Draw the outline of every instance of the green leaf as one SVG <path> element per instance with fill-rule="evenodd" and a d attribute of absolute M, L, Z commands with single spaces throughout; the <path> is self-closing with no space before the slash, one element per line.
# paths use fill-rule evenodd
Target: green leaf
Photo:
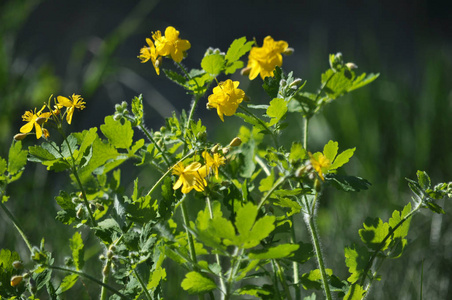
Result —
<path fill-rule="evenodd" d="M 71 274 L 64 277 L 56 293 L 59 294 L 60 294 L 68 290 L 74 286 L 78 279 L 78 274 Z"/>
<path fill-rule="evenodd" d="M 71 135 L 75 137 L 80 145 L 80 147 L 78 151 L 78 155 L 76 157 L 76 163 L 79 164 L 84 164 L 81 161 L 85 155 L 85 151 L 89 148 L 91 148 L 95 140 L 98 139 L 97 128 L 98 127 L 93 127 L 88 130 L 84 130 L 83 132 L 72 133 Z M 85 160 L 86 162 L 86 157 Z"/>
<path fill-rule="evenodd" d="M 267 215 L 257 220 L 249 234 L 244 241 L 242 238 L 243 248 L 248 249 L 257 246 L 260 242 L 262 240 L 268 237 L 275 228 L 275 224 L 276 216 L 269 216 Z"/>
<path fill-rule="evenodd" d="M 8 172 L 11 174 L 15 174 L 22 170 L 22 169 L 25 165 L 27 161 L 27 152 L 26 150 L 22 150 L 22 144 L 19 140 L 18 142 L 14 142 L 11 146 L 9 151 L 8 162 Z"/>
<path fill-rule="evenodd" d="M 166 270 L 160 266 L 156 268 L 156 269 L 152 274 L 149 282 L 147 285 L 147 289 L 154 290 L 159 285 L 161 281 L 166 279 L 167 273 L 166 275 Z"/>
<path fill-rule="evenodd" d="M 224 71 L 226 75 L 232 74 L 238 69 L 243 68 L 244 64 L 242 61 L 235 61 L 231 63 L 229 63 L 227 64 Z"/>
<path fill-rule="evenodd" d="M 366 85 L 378 78 L 379 74 L 369 74 L 367 77 L 365 72 L 356 78 L 355 72 L 347 68 L 342 68 L 339 72 L 334 72 L 331 68 L 321 75 L 321 83 L 325 85 L 324 90 L 328 96 L 332 99 L 334 99 L 344 94 Z"/>
<path fill-rule="evenodd" d="M 289 157 L 289 161 L 292 163 L 297 162 L 295 161 L 303 160 L 306 156 L 306 151 L 303 147 L 301 143 L 297 142 L 293 142 L 291 148 Z"/>
<path fill-rule="evenodd" d="M 70 247 L 72 251 L 72 255 L 76 269 L 76 270 L 80 270 L 83 268 L 84 262 L 84 246 L 82 238 L 80 233 L 79 232 L 75 232 L 73 236 L 69 241 Z"/>
<path fill-rule="evenodd" d="M 366 76 L 366 73 L 364 73 L 354 80 L 352 87 L 348 89 L 348 93 L 349 92 L 362 87 L 368 84 L 369 84 L 375 80 L 379 77 L 379 73 L 375 74 L 372 73 Z"/>
<path fill-rule="evenodd" d="M 109 140 L 112 145 L 117 148 L 121 148 L 128 149 L 132 145 L 134 133 L 130 122 L 131 121 L 125 120 L 123 125 L 120 120 L 117 121 L 113 119 L 113 116 L 106 116 L 105 119 L 105 124 L 101 125 L 100 128 L 102 132 Z"/>
<path fill-rule="evenodd" d="M 275 179 L 274 173 L 272 169 L 272 171 L 271 174 L 260 181 L 259 187 L 259 191 L 261 192 L 270 191 L 273 186 Z"/>
<path fill-rule="evenodd" d="M 134 97 L 132 100 L 131 106 L 132 108 L 132 112 L 134 115 L 137 121 L 138 122 L 134 125 L 136 126 L 140 125 L 142 123 L 143 115 L 143 100 L 142 95 L 141 93 L 138 97 Z"/>
<path fill-rule="evenodd" d="M 171 70 L 163 69 L 164 73 L 167 77 L 167 78 L 180 85 L 184 87 L 186 87 L 187 79 L 182 75 L 176 72 Z"/>
<path fill-rule="evenodd" d="M 390 238 L 386 239 L 384 245 L 381 244 L 389 232 L 389 224 L 384 222 L 379 218 L 367 218 L 363 224 L 364 228 L 359 230 L 359 234 L 363 242 L 371 249 L 379 251 L 383 251 L 387 249 L 391 240 Z"/>
<path fill-rule="evenodd" d="M 359 300 L 363 299 L 366 293 L 366 289 L 365 291 L 360 285 L 356 284 L 355 284 L 350 287 L 348 292 L 343 299 L 346 300 Z"/>
<path fill-rule="evenodd" d="M 287 257 L 292 255 L 294 251 L 295 251 L 299 248 L 299 244 L 280 244 L 278 245 L 270 248 L 252 252 L 248 255 L 250 259 L 259 259 L 263 260 L 268 259 L 278 259 Z"/>
<path fill-rule="evenodd" d="M 312 257 L 314 256 L 314 250 L 312 244 L 308 243 L 298 242 L 299 248 L 295 251 L 294 251 L 292 256 L 288 257 L 289 260 L 294 261 L 300 264 L 304 264 L 306 262 Z"/>
<path fill-rule="evenodd" d="M 235 224 L 240 235 L 248 235 L 252 228 L 256 219 L 258 213 L 257 206 L 250 202 L 249 202 L 244 205 L 244 206 L 239 209 L 238 209 L 235 221 Z"/>
<path fill-rule="evenodd" d="M 366 189 L 372 184 L 365 179 L 359 177 L 343 175 L 333 174 L 330 173 L 325 176 L 325 181 L 333 185 L 336 189 L 348 192 L 358 192 L 361 190 L 368 190 Z"/>
<path fill-rule="evenodd" d="M 270 101 L 270 105 L 266 112 L 266 113 L 271 119 L 268 125 L 268 126 L 272 126 L 279 122 L 280 120 L 284 118 L 284 117 L 287 112 L 287 103 L 284 99 L 278 98 L 276 98 Z"/>
<path fill-rule="evenodd" d="M 278 97 L 279 87 L 280 89 L 280 82 L 282 78 L 282 70 L 280 67 L 276 66 L 274 72 L 273 71 L 274 76 L 273 77 L 269 76 L 266 77 L 262 86 L 266 92 L 272 99 Z"/>
<path fill-rule="evenodd" d="M 228 62 L 228 63 L 237 61 L 238 60 L 244 55 L 251 50 L 252 46 L 254 45 L 254 41 L 250 41 L 248 42 L 246 41 L 246 37 L 240 37 L 242 38 L 235 39 L 231 44 L 226 54 L 225 58 Z"/>
<path fill-rule="evenodd" d="M 189 294 L 198 294 L 207 292 L 217 288 L 217 286 L 214 281 L 200 273 L 195 271 L 194 271 L 187 273 L 184 279 L 181 284 L 182 288 L 187 291 L 188 291 Z"/>
<path fill-rule="evenodd" d="M 322 288 L 321 273 L 319 269 L 314 269 L 316 270 L 312 270 L 308 273 L 303 274 L 300 279 L 300 283 L 302 284 L 303 288 L 307 290 L 310 289 L 315 289 L 319 290 Z M 331 276 L 333 273 L 331 269 L 327 269 L 325 270 L 327 274 L 327 275 Z"/>
<path fill-rule="evenodd" d="M 323 152 L 324 156 L 331 162 L 333 162 L 337 154 L 338 150 L 338 142 L 335 142 L 331 140 L 324 146 Z"/>
<path fill-rule="evenodd" d="M 391 251 L 391 258 L 397 258 L 402 254 L 403 250 L 407 243 L 406 237 L 408 233 L 410 225 L 411 217 L 406 220 L 393 232 L 392 237 L 394 241 L 398 243 L 397 247 Z M 411 203 L 408 203 L 401 212 L 395 210 L 392 215 L 388 222 L 391 228 L 395 228 L 411 211 Z"/>
<path fill-rule="evenodd" d="M 366 268 L 369 261 L 371 255 L 365 247 L 359 247 L 353 246 L 353 248 L 346 247 L 344 250 L 345 258 L 345 262 L 351 274 L 347 280 L 352 284 L 358 281 L 363 274 Z"/>
<path fill-rule="evenodd" d="M 240 113 L 236 113 L 235 116 L 237 116 L 241 118 L 246 122 L 252 125 L 261 133 L 265 134 L 269 134 L 272 132 L 265 126 L 266 122 L 262 120 L 261 121 L 263 122 L 261 122 L 255 118 L 250 116 L 246 114 Z"/>
<path fill-rule="evenodd" d="M 334 170 L 346 164 L 353 155 L 356 148 L 352 148 L 344 151 L 336 157 L 336 158 L 333 163 L 330 167 L 329 170 Z"/>
<path fill-rule="evenodd" d="M 1 157 L 0 158 L 0 179 L 6 171 L 7 169 L 7 164 L 6 160 Z"/>
<path fill-rule="evenodd" d="M 121 231 L 119 225 L 113 218 L 109 218 L 102 221 L 98 223 L 98 226 L 93 228 L 95 231 L 96 237 L 97 235 L 100 239 L 108 244 L 110 244 L 120 235 Z"/>
<path fill-rule="evenodd" d="M 213 54 L 204 57 L 201 62 L 201 65 L 202 69 L 206 71 L 206 72 L 214 77 L 221 73 L 222 69 L 224 68 L 225 60 L 224 56 L 219 54 Z"/>
<path fill-rule="evenodd" d="M 240 288 L 235 291 L 238 295 L 248 295 L 256 297 L 262 299 L 268 299 L 268 298 L 264 296 L 268 296 L 272 293 L 263 287 L 261 287 L 253 285 L 246 285 Z"/>
<path fill-rule="evenodd" d="M 281 197 L 271 203 L 274 205 L 285 208 L 290 208 L 291 210 L 289 214 L 286 216 L 290 216 L 292 215 L 300 212 L 302 207 L 297 203 L 297 202 L 285 197 Z"/>

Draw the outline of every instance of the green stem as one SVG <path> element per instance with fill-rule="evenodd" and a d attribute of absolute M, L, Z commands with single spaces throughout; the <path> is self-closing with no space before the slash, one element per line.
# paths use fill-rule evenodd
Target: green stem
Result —
<path fill-rule="evenodd" d="M 181 207 L 184 224 L 186 229 L 187 239 L 188 244 L 189 248 L 190 257 L 192 261 L 193 265 L 193 268 L 195 271 L 198 270 L 197 263 L 197 258 L 196 253 L 193 236 L 192 235 L 189 231 L 189 221 L 187 208 L 184 199 L 186 196 L 186 194 L 184 194 L 183 198 L 181 201 Z M 202 294 L 198 294 L 198 299 L 203 300 L 204 296 Z"/>
<path fill-rule="evenodd" d="M 310 230 L 312 238 L 314 244 L 314 248 L 316 255 L 319 267 L 321 274 L 324 291 L 327 299 L 329 300 L 333 299 L 330 291 L 329 286 L 327 275 L 325 270 L 325 266 L 323 256 L 320 247 L 319 237 L 317 231 L 315 224 L 314 218 L 314 214 L 310 214 L 308 217 L 308 229 Z"/>
<path fill-rule="evenodd" d="M 142 287 L 142 288 L 145 293 L 146 297 L 148 300 L 152 300 L 152 299 L 151 295 L 150 295 L 146 285 L 141 278 L 138 273 L 136 269 L 134 269 L 134 274 L 136 278 L 137 278 L 139 282 Z"/>
<path fill-rule="evenodd" d="M 67 272 L 75 274 L 77 274 L 94 282 L 102 286 L 119 296 L 123 299 L 131 299 L 112 287 L 93 277 L 83 272 L 70 269 L 56 266 L 51 266 L 47 265 L 46 267 L 50 269 Z"/>
<path fill-rule="evenodd" d="M 258 210 L 259 210 L 270 196 L 280 185 L 284 183 L 284 181 L 288 178 L 285 176 L 283 176 L 278 179 L 278 180 L 267 193 L 261 200 L 259 204 L 258 205 Z"/>
<path fill-rule="evenodd" d="M 309 120 L 306 116 L 306 118 L 304 118 L 304 126 L 303 130 L 304 128 L 303 145 L 304 149 L 307 150 L 308 140 L 308 130 Z"/>
<path fill-rule="evenodd" d="M 232 256 L 232 260 L 230 268 L 228 272 L 229 274 L 227 281 L 226 289 L 226 293 L 224 296 L 224 300 L 229 300 L 231 296 L 231 291 L 233 284 L 235 276 L 239 268 L 241 262 L 241 258 L 243 253 L 243 249 L 241 250 L 237 247 L 236 247 L 233 255 Z"/>
<path fill-rule="evenodd" d="M 292 261 L 293 275 L 293 280 L 295 291 L 295 299 L 297 300 L 301 300 L 301 294 L 300 289 L 298 285 L 300 281 L 299 276 L 299 267 L 298 263 L 294 261 L 293 263 Z M 291 234 L 290 241 L 293 245 L 294 244 L 296 243 L 296 239 L 294 221 L 293 216 L 290 217 L 292 223 L 291 230 Z"/>
<path fill-rule="evenodd" d="M 222 272 L 221 274 L 222 269 L 220 272 L 219 281 L 220 279 L 221 292 L 226 293 L 226 286 L 224 280 Z M 214 217 L 210 199 L 207 195 L 206 199 L 209 210 L 211 220 Z M 221 263 L 220 258 L 218 253 L 215 254 L 215 255 L 217 263 L 220 267 L 221 269 Z"/>
<path fill-rule="evenodd" d="M 164 179 L 172 170 L 174 166 L 170 168 L 161 176 L 161 177 L 154 185 L 149 191 L 146 196 L 148 196 L 152 194 L 153 192 L 160 184 Z M 194 153 L 194 151 L 191 151 L 188 153 L 179 160 L 175 165 L 176 165 L 181 162 Z"/>
<path fill-rule="evenodd" d="M 249 115 L 254 118 L 269 132 L 272 137 L 276 148 L 279 148 L 279 145 L 277 139 L 275 135 L 269 128 L 266 123 L 259 118 L 249 110 L 243 105 L 238 106 Z"/>
<path fill-rule="evenodd" d="M 109 277 L 110 273 L 111 263 L 111 259 L 107 259 L 107 260 L 103 269 L 102 273 L 103 277 L 102 282 L 104 285 L 102 285 L 101 291 L 100 300 L 106 300 L 107 298 L 107 291 L 106 287 L 108 284 Z"/>
<path fill-rule="evenodd" d="M 168 167 L 171 165 L 168 159 L 165 154 L 162 150 L 160 146 L 156 143 L 154 139 L 150 133 L 144 125 L 145 124 L 140 124 L 139 127 L 145 134 L 148 138 L 156 147 L 159 152 L 160 152 Z"/>
<path fill-rule="evenodd" d="M 275 263 L 277 268 L 277 273 L 280 281 L 284 289 L 286 295 L 286 299 L 288 300 L 292 300 L 291 294 L 286 281 L 283 270 L 281 267 L 281 266 L 277 260 L 274 260 Z"/>
<path fill-rule="evenodd" d="M 11 220 L 27 246 L 31 254 L 33 250 L 31 244 L 28 239 L 21 227 L 19 222 L 18 222 L 14 216 L 8 209 L 2 201 L 3 195 L 3 190 L 0 194 L 0 205 L 5 213 L 10 219 Z"/>
<path fill-rule="evenodd" d="M 378 254 L 381 250 L 386 244 L 386 242 L 392 235 L 397 229 L 399 227 L 406 221 L 414 215 L 421 207 L 422 201 L 417 206 L 400 221 L 397 225 L 392 228 L 391 229 L 385 237 L 380 243 L 377 249 L 373 253 L 367 264 L 366 268 L 364 270 L 361 281 L 360 280 L 360 285 L 363 286 L 368 273 L 370 270 L 376 257 L 378 256 Z M 372 277 L 371 280 L 366 288 L 366 291 L 369 288 L 373 279 Z"/>

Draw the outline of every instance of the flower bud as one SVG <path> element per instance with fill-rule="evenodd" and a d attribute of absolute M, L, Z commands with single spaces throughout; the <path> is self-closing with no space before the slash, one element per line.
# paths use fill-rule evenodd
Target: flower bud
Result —
<path fill-rule="evenodd" d="M 108 250 L 107 253 L 107 257 L 108 259 L 112 259 L 112 258 L 114 254 L 112 250 Z"/>
<path fill-rule="evenodd" d="M 298 86 L 302 81 L 302 79 L 298 78 L 297 78 L 288 86 L 292 88 L 293 87 L 299 88 L 298 87 Z"/>
<path fill-rule="evenodd" d="M 294 48 L 289 47 L 285 49 L 286 50 L 282 52 L 284 55 L 289 56 L 293 54 L 294 52 Z"/>
<path fill-rule="evenodd" d="M 110 271 L 110 263 L 107 263 L 104 267 L 102 271 L 102 273 L 104 277 L 108 276 L 108 275 Z"/>
<path fill-rule="evenodd" d="M 91 211 L 97 210 L 96 209 L 96 205 L 92 203 L 90 203 L 89 206 Z"/>
<path fill-rule="evenodd" d="M 197 139 L 201 141 L 206 141 L 207 135 L 206 131 L 201 131 L 203 132 L 199 132 L 197 135 Z"/>
<path fill-rule="evenodd" d="M 24 267 L 21 261 L 14 261 L 12 264 L 12 265 L 16 270 L 23 269 Z"/>
<path fill-rule="evenodd" d="M 211 152 L 214 153 L 218 152 L 220 147 L 220 146 L 221 145 L 217 144 L 215 145 L 211 148 Z"/>
<path fill-rule="evenodd" d="M 241 73 L 242 76 L 248 76 L 250 74 L 251 70 L 251 68 L 249 67 L 245 67 L 247 68 L 243 68 L 240 73 Z"/>
<path fill-rule="evenodd" d="M 19 133 L 15 135 L 14 138 L 16 141 L 19 141 L 24 139 L 27 135 L 26 133 Z"/>
<path fill-rule="evenodd" d="M 127 103 L 126 101 L 122 101 L 121 105 L 123 109 L 127 109 L 128 104 Z"/>
<path fill-rule="evenodd" d="M 353 69 L 357 69 L 358 67 L 357 65 L 352 62 L 348 62 L 347 64 L 346 62 L 346 67 L 351 70 Z"/>
<path fill-rule="evenodd" d="M 240 146 L 242 142 L 240 138 L 238 137 L 234 138 L 229 144 L 230 147 L 236 147 Z"/>
<path fill-rule="evenodd" d="M 321 182 L 317 177 L 314 182 L 314 187 L 316 191 L 316 192 L 320 192 L 321 190 L 322 183 Z"/>
<path fill-rule="evenodd" d="M 285 87 L 287 84 L 286 80 L 285 79 L 281 79 L 279 83 L 279 84 L 281 87 Z"/>
<path fill-rule="evenodd" d="M 115 111 L 120 112 L 124 111 L 123 110 L 123 108 L 120 104 L 116 104 L 115 107 Z"/>
<path fill-rule="evenodd" d="M 223 155 L 227 155 L 229 152 L 229 148 L 223 148 L 222 151 Z"/>
<path fill-rule="evenodd" d="M 307 168 L 305 167 L 307 166 L 302 166 L 296 170 L 294 174 L 296 178 L 302 177 L 305 173 Z"/>
<path fill-rule="evenodd" d="M 45 128 L 42 128 L 43 135 L 46 140 L 50 135 L 49 131 Z"/>
<path fill-rule="evenodd" d="M 116 121 L 118 121 L 123 117 L 119 114 L 115 113 L 113 116 L 113 119 Z"/>
<path fill-rule="evenodd" d="M 82 219 L 83 217 L 83 208 L 81 207 L 77 210 L 76 215 L 76 216 L 78 219 Z"/>
<path fill-rule="evenodd" d="M 19 275 L 16 275 L 11 277 L 10 285 L 13 287 L 15 287 L 21 283 L 23 279 L 23 276 Z"/>

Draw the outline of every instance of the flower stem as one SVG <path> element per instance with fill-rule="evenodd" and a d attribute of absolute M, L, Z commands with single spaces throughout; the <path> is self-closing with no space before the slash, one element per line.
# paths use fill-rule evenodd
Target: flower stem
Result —
<path fill-rule="evenodd" d="M 160 152 L 168 167 L 171 165 L 168 159 L 165 154 L 162 150 L 160 146 L 157 144 L 152 136 L 145 126 L 141 123 L 139 126 L 139 127 L 145 134 L 148 138 L 156 147 L 159 152 Z"/>
<path fill-rule="evenodd" d="M 107 298 L 106 286 L 108 283 L 110 273 L 111 263 L 111 259 L 107 259 L 107 260 L 104 267 L 102 271 L 103 278 L 102 279 L 102 283 L 105 285 L 102 285 L 101 291 L 100 300 L 106 300 Z"/>
<path fill-rule="evenodd" d="M 298 286 L 300 280 L 299 277 L 299 266 L 297 262 L 293 261 L 292 263 L 293 273 L 293 281 L 295 289 L 295 299 L 297 300 L 301 300 L 301 294 L 300 289 Z M 290 242 L 294 244 L 296 243 L 296 237 L 295 233 L 294 220 L 292 215 L 291 218 L 290 217 L 292 224 L 291 229 L 291 233 Z"/>
<path fill-rule="evenodd" d="M 311 212 L 307 217 L 307 221 L 306 222 L 311 233 L 312 238 L 314 246 L 315 253 L 317 258 L 317 260 L 321 274 L 324 291 L 327 299 L 332 300 L 332 296 L 330 290 L 323 257 L 320 247 L 319 236 L 316 227 L 314 218 L 315 214 L 314 209 L 315 209 L 313 204 Z M 316 197 L 317 199 L 317 194 Z"/>
<path fill-rule="evenodd" d="M 304 120 L 304 126 L 303 145 L 304 149 L 307 150 L 308 140 L 308 132 L 309 118 L 305 117 Z"/>
<path fill-rule="evenodd" d="M 149 293 L 149 292 L 146 285 L 143 281 L 141 277 L 139 275 L 136 269 L 134 269 L 134 275 L 138 280 L 148 300 L 152 300 L 153 299 Z"/>
<path fill-rule="evenodd" d="M 259 204 L 258 205 L 258 210 L 260 209 L 269 197 L 280 185 L 284 183 L 284 181 L 288 178 L 285 176 L 283 176 L 278 179 L 278 180 L 267 193 L 261 200 Z"/>
<path fill-rule="evenodd" d="M 27 246 L 30 252 L 31 254 L 32 252 L 32 248 L 31 244 L 28 239 L 21 227 L 20 224 L 2 201 L 3 195 L 3 190 L 0 194 L 0 205 L 5 213 L 10 219 L 13 223 L 19 233 Z"/>
<path fill-rule="evenodd" d="M 277 260 L 274 260 L 274 262 L 277 268 L 277 273 L 285 292 L 287 300 L 292 300 L 291 294 L 286 281 L 283 270 L 281 266 Z"/>

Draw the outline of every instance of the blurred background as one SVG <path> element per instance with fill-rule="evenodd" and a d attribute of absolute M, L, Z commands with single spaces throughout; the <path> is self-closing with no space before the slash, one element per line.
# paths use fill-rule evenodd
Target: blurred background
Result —
<path fill-rule="evenodd" d="M 328 68 L 328 54 L 342 51 L 345 61 L 351 61 L 359 66 L 358 73 L 380 73 L 380 77 L 372 84 L 334 102 L 312 121 L 309 144 L 312 152 L 320 150 L 329 139 L 338 141 L 341 149 L 358 148 L 347 169 L 347 173 L 365 178 L 373 184 L 368 191 L 352 194 L 328 190 L 319 209 L 318 226 L 321 234 L 328 267 L 334 267 L 334 273 L 345 280 L 348 276 L 343 254 L 343 247 L 359 241 L 358 232 L 366 216 L 388 219 L 394 209 L 401 209 L 411 198 L 404 177 L 415 178 L 416 170 L 425 170 L 435 183 L 452 180 L 452 119 L 450 115 L 452 111 L 452 21 L 447 3 L 439 1 L 267 1 L 235 0 L 218 2 L 206 0 L 174 1 L 2 0 L 0 7 L 0 156 L 6 157 L 13 137 L 23 124 L 21 116 L 25 111 L 42 105 L 50 96 L 81 94 L 88 105 L 82 113 L 76 113 L 71 130 L 78 131 L 102 124 L 105 116 L 113 114 L 115 104 L 130 100 L 139 93 L 144 96 L 147 127 L 158 129 L 171 112 L 189 108 L 191 99 L 184 91 L 161 75 L 157 76 L 151 64 L 140 64 L 137 55 L 152 31 L 163 30 L 170 24 L 181 32 L 181 38 L 190 40 L 192 47 L 183 63 L 190 68 L 197 68 L 208 46 L 225 50 L 234 39 L 245 36 L 261 45 L 264 37 L 270 35 L 277 40 L 285 40 L 296 50 L 292 56 L 284 58 L 283 69 L 307 81 L 304 91 L 314 92 L 319 88 L 320 74 Z M 402 258 L 385 262 L 380 271 L 384 280 L 375 284 L 369 299 L 417 299 L 419 295 L 423 265 L 423 299 L 452 299 L 452 212 L 449 203 L 442 203 L 447 215 L 418 214 L 412 219 L 408 246 Z M 43 236 L 59 263 L 70 253 L 67 240 L 75 230 L 54 221 L 57 209 L 54 198 L 68 181 L 63 177 L 48 173 L 42 166 L 28 164 L 23 178 L 7 188 L 12 199 L 6 204 L 21 221 L 32 242 L 37 245 Z M 230 118 L 223 124 L 214 111 L 207 111 L 202 103 L 195 114 L 207 125 L 209 140 L 226 143 L 237 134 L 230 126 L 238 129 L 242 123 L 238 118 Z M 14 249 L 27 261 L 27 249 L 4 215 L 0 212 L 0 248 Z M 179 299 L 179 284 L 183 277 L 181 270 L 170 269 L 167 283 L 168 299 Z M 234 77 L 251 96 L 262 85 L 259 78 L 252 82 L 236 73 Z M 99 248 L 93 237 L 88 235 L 86 256 L 95 269 Z M 97 298 L 97 288 L 86 282 L 87 287 L 78 284 L 79 293 L 85 298 Z M 270 100 L 263 94 L 252 97 L 253 105 L 266 103 Z M 296 229 L 301 240 L 310 240 L 303 226 Z M 294 131 L 292 135 L 301 137 L 301 132 Z M 25 144 L 35 142 L 28 139 Z"/>

